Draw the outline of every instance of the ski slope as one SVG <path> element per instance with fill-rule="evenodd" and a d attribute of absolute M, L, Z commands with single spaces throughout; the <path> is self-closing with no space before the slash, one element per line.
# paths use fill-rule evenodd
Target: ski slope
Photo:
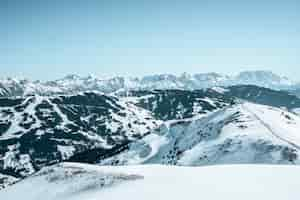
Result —
<path fill-rule="evenodd" d="M 179 200 L 185 199 L 192 200 L 206 199 L 213 200 L 227 199 L 234 200 L 251 200 L 255 199 L 264 200 L 270 199 L 275 200 L 298 200 L 300 195 L 300 166 L 242 165 L 225 165 L 205 167 L 182 167 L 155 165 L 129 166 L 118 166 L 120 167 L 90 165 L 70 163 L 64 163 L 56 166 L 46 168 L 37 174 L 1 191 L 0 192 L 0 199 L 19 200 L 87 200 L 96 200 L 100 199 L 107 200 L 125 199 L 136 200 L 168 200 L 166 199 Z"/>

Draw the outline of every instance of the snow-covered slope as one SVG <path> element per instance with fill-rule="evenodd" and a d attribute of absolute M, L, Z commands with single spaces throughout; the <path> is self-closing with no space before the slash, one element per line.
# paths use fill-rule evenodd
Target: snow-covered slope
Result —
<path fill-rule="evenodd" d="M 230 106 L 199 119 L 195 118 L 167 122 L 156 131 L 135 142 L 131 143 L 128 148 L 119 154 L 107 159 L 100 160 L 100 164 L 116 165 L 148 163 L 169 164 L 192 166 L 221 164 L 242 163 L 295 164 L 300 163 L 300 118 L 292 113 L 277 108 L 250 103 L 241 103 L 241 104 Z"/>
<path fill-rule="evenodd" d="M 89 150 L 94 149 L 98 155 L 106 154 L 119 146 L 138 139 L 147 134 L 161 123 L 153 118 L 151 113 L 130 103 L 121 100 L 115 97 L 97 93 L 84 93 L 76 95 L 68 96 L 50 97 L 32 96 L 24 98 L 12 98 L 0 99 L 0 173 L 18 178 L 24 178 L 38 170 L 43 166 L 69 159 L 74 155 Z"/>
<path fill-rule="evenodd" d="M 43 168 L 42 170 L 26 179 L 13 186 L 8 188 L 2 192 L 0 192 L 0 198 L 14 200 L 20 199 L 27 200 L 35 200 L 42 199 L 46 200 L 67 199 L 80 199 L 81 195 L 97 192 L 107 189 L 107 188 L 120 185 L 126 182 L 132 182 L 143 179 L 144 176 L 119 172 L 107 172 L 100 169 L 99 167 L 93 166 L 68 163 L 62 163 L 52 166 Z"/>
<path fill-rule="evenodd" d="M 243 72 L 236 76 L 228 76 L 216 73 L 196 74 L 191 75 L 186 73 L 179 76 L 169 74 L 153 75 L 138 78 L 116 77 L 103 79 L 93 76 L 82 77 L 75 75 L 69 75 L 61 79 L 45 82 L 36 81 L 34 82 L 22 79 L 13 79 L 9 78 L 5 79 L 0 79 L 0 96 L 15 96 L 35 94 L 43 95 L 64 94 L 73 94 L 77 92 L 96 91 L 107 93 L 132 90 L 144 90 L 167 89 L 180 89 L 191 90 L 209 88 L 216 86 L 220 86 L 243 85 L 247 84 L 276 89 L 294 89 L 298 86 L 294 82 L 268 71 L 249 71 L 247 72 Z"/>
<path fill-rule="evenodd" d="M 221 199 L 240 200 L 266 199 L 279 200 L 298 200 L 300 195 L 300 167 L 294 166 L 243 165 L 198 167 L 176 167 L 155 165 L 112 167 L 103 167 L 69 163 L 65 163 L 57 166 L 50 167 L 43 170 L 37 174 L 26 179 L 7 189 L 0 191 L 0 199 L 19 200 L 86 200 L 104 199 L 107 200 L 126 199 L 135 200 L 164 200 L 168 199 L 177 200 L 187 199 L 192 200 L 204 199 L 217 200 Z"/>

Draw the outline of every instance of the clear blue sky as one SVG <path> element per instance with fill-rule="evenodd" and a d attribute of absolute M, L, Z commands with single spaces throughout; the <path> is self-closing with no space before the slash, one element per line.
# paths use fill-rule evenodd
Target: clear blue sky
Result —
<path fill-rule="evenodd" d="M 163 73 L 169 73 L 178 74 L 184 72 L 195 73 L 208 72 L 212 71 L 230 74 L 245 70 L 271 70 L 282 75 L 286 75 L 300 81 L 300 0 L 198 0 L 165 0 L 42 0 L 0 0 L 0 77 L 7 76 L 21 76 L 33 79 L 42 79 L 47 80 L 59 78 L 67 74 L 73 73 L 82 75 L 93 74 L 103 76 L 121 75 L 132 76 L 141 76 L 146 74 Z"/>

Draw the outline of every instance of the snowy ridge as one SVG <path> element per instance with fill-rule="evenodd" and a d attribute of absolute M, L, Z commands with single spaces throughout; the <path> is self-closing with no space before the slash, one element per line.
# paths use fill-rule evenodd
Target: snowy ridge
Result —
<path fill-rule="evenodd" d="M 291 145 L 297 149 L 300 150 L 300 138 L 300 134 L 298 133 L 300 121 L 299 117 L 291 113 L 288 113 L 284 111 L 274 108 L 269 107 L 269 112 L 264 112 L 262 106 L 253 106 L 253 104 L 248 104 L 247 106 L 243 105 L 243 108 L 252 114 L 265 128 L 269 130 L 270 133 L 279 139 Z M 281 112 L 281 116 L 279 117 L 277 112 Z"/>
<path fill-rule="evenodd" d="M 299 167 L 295 166 L 242 165 L 213 166 L 207 167 L 181 167 L 154 165 L 111 167 L 103 167 L 70 163 L 66 163 L 54 166 L 43 170 L 39 173 L 20 182 L 15 185 L 4 190 L 0 191 L 0 198 L 14 200 L 20 199 L 27 200 L 86 200 L 103 199 L 107 200 L 124 199 L 138 200 L 142 199 L 147 200 L 151 200 L 155 199 L 162 200 L 168 199 L 177 200 L 187 199 L 192 200 L 197 200 L 201 198 L 214 200 L 225 199 L 238 200 L 242 199 L 246 200 L 261 199 L 283 200 L 281 199 L 297 200 L 300 194 L 299 187 L 300 182 Z"/>
<path fill-rule="evenodd" d="M 130 145 L 129 149 L 113 157 L 100 161 L 100 164 L 113 165 L 136 164 L 149 163 L 182 165 L 189 166 L 242 163 L 295 164 L 299 163 L 300 144 L 298 131 L 300 127 L 300 118 L 292 113 L 276 108 L 249 103 L 238 104 L 213 113 L 205 117 L 199 119 L 179 120 L 163 126 L 157 131 Z"/>
<path fill-rule="evenodd" d="M 1 197 L 7 199 L 16 199 L 21 198 L 20 194 L 22 195 L 22 199 L 30 200 L 45 199 L 49 200 L 60 199 L 79 199 L 78 195 L 83 195 L 89 192 L 98 192 L 104 189 L 120 185 L 125 182 L 131 182 L 143 179 L 143 176 L 134 174 L 124 173 L 103 172 L 96 167 L 85 165 L 66 163 L 62 163 L 60 164 L 43 168 L 42 170 L 17 184 L 16 183 L 17 191 L 14 190 L 13 186 L 2 192 Z M 41 194 L 47 194 L 42 198 Z M 34 190 L 31 189 L 34 185 Z"/>

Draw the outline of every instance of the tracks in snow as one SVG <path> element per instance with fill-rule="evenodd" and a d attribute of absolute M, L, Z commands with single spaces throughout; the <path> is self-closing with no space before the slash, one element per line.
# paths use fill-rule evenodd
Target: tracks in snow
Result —
<path fill-rule="evenodd" d="M 271 126 L 260 117 L 253 111 L 246 106 L 244 105 L 246 104 L 241 104 L 241 105 L 243 108 L 244 109 L 255 117 L 267 130 L 269 130 L 270 133 L 274 136 L 280 140 L 281 140 L 289 144 L 295 148 L 299 150 L 300 150 L 300 146 L 282 137 L 273 130 Z"/>

